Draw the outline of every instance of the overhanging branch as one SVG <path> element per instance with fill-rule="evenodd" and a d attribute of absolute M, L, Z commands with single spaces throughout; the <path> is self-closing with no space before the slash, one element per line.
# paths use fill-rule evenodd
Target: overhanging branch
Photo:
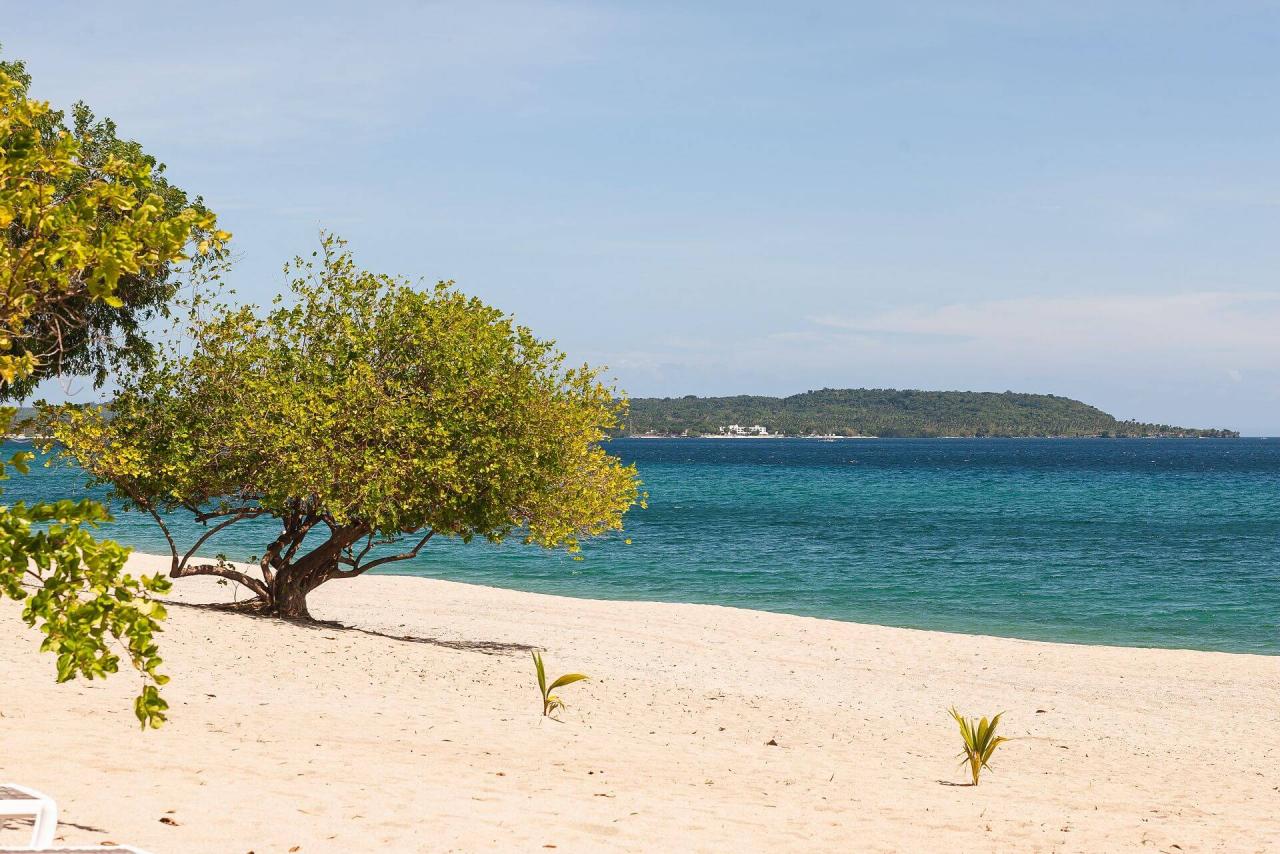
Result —
<path fill-rule="evenodd" d="M 141 505 L 146 508 L 161 530 L 169 546 L 172 558 L 170 571 L 171 577 L 177 571 L 180 561 L 176 545 L 167 526 L 165 524 L 159 514 L 150 503 Z"/>
<path fill-rule="evenodd" d="M 237 522 L 245 519 L 252 518 L 265 514 L 267 510 L 244 510 L 240 514 L 227 519 L 206 531 L 185 554 L 171 575 L 180 578 L 186 565 L 204 543 L 216 533 Z"/>
<path fill-rule="evenodd" d="M 357 561 L 351 570 L 340 570 L 333 573 L 332 578 L 352 578 L 383 564 L 405 560 L 416 557 L 420 551 L 434 535 L 435 530 L 429 530 L 423 538 L 410 551 L 377 559 L 367 564 L 362 565 Z M 368 547 L 360 555 L 362 556 L 367 553 Z"/>
<path fill-rule="evenodd" d="M 176 572 L 172 573 L 173 577 L 185 577 L 201 575 L 217 576 L 235 581 L 246 587 L 265 600 L 270 600 L 270 593 L 267 587 L 259 580 L 227 565 L 209 564 L 200 564 L 193 566 L 184 566 Z"/>

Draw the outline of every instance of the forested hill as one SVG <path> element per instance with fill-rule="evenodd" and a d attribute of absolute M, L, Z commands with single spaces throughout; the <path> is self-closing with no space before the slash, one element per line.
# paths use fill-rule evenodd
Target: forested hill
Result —
<path fill-rule="evenodd" d="M 1040 394 L 870 389 L 824 389 L 781 398 L 759 396 L 656 398 L 631 399 L 625 434 L 700 435 L 723 433 L 729 425 L 762 426 L 771 434 L 798 436 L 820 434 L 896 437 L 1236 437 L 1238 433 L 1227 430 L 1186 428 L 1119 420 L 1097 408 L 1069 398 Z"/>

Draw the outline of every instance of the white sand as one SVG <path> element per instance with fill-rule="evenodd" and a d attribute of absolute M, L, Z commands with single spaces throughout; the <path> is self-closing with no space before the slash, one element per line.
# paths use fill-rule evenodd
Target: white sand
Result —
<path fill-rule="evenodd" d="M 790 851 L 1280 851 L 1280 657 L 1061 645 L 885 628 L 705 606 L 574 600 L 402 577 L 370 577 L 331 583 L 313 595 L 313 613 L 377 630 L 457 641 L 527 644 L 545 648 L 550 671 L 587 671 L 594 681 L 566 687 L 564 724 L 542 720 L 528 653 L 492 654 L 175 606 L 163 642 L 173 719 L 162 731 L 139 733 L 128 703 L 137 683 L 129 673 L 96 683 L 53 684 L 53 663 L 7 605 L 0 612 L 0 777 L 54 794 L 63 809 L 60 837 L 71 843 L 132 842 L 155 853 L 557 850 Z M 980 787 L 961 787 L 957 731 L 944 710 L 953 703 L 970 714 L 1006 710 L 1006 733 L 1018 739 L 1000 749 Z M 183 598 L 218 598 L 226 591 L 201 579 L 178 582 Z"/>

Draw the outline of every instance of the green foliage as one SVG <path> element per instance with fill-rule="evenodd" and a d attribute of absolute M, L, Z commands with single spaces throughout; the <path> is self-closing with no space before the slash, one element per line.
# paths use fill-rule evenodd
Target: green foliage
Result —
<path fill-rule="evenodd" d="M 77 104 L 71 128 L 66 126 L 63 114 L 27 97 L 29 79 L 21 63 L 0 61 L 0 263 L 0 274 L 7 286 L 0 290 L 0 398 L 23 396 L 40 379 L 68 371 L 93 374 L 101 382 L 110 363 L 145 361 L 150 349 L 137 330 L 141 321 L 164 306 L 176 288 L 168 282 L 172 264 L 185 259 L 184 249 L 195 238 L 201 251 L 216 250 L 230 235 L 216 230 L 215 217 L 198 203 L 188 205 L 184 195 L 161 178 L 162 168 L 135 143 L 119 140 L 111 121 L 97 121 L 85 105 Z"/>
<path fill-rule="evenodd" d="M 532 654 L 543 705 L 543 716 L 554 717 L 554 713 L 566 708 L 565 704 L 555 695 L 550 692 L 558 688 L 580 681 L 588 679 L 586 675 L 578 673 L 565 674 L 556 679 L 548 686 L 544 665 L 540 652 L 535 650 Z"/>
<path fill-rule="evenodd" d="M 968 763 L 973 785 L 978 785 L 982 768 L 990 769 L 988 761 L 997 747 L 1009 739 L 995 734 L 1003 713 L 997 714 L 989 720 L 985 716 L 980 720 L 973 718 L 966 719 L 954 707 L 949 710 L 950 715 L 957 721 L 962 737 L 964 748 L 961 754 L 963 764 Z"/>
<path fill-rule="evenodd" d="M 434 535 L 499 542 L 513 535 L 530 544 L 578 552 L 580 540 L 620 528 L 623 514 L 637 499 L 637 475 L 600 447 L 624 409 L 591 367 L 565 367 L 563 355 L 497 310 L 442 283 L 419 291 L 401 279 L 359 270 L 340 240 L 326 235 L 321 252 L 286 266 L 293 298 L 261 314 L 250 307 L 201 306 L 191 315 L 190 346 L 162 354 L 155 365 L 125 376 L 108 418 L 98 409 L 64 407 L 52 428 L 70 456 L 130 506 L 150 512 L 163 528 L 166 513 L 189 511 L 212 532 L 246 518 L 268 515 L 281 521 L 281 534 L 263 548 L 259 578 L 231 567 L 191 561 L 204 538 L 180 551 L 171 538 L 172 576 L 210 573 L 248 586 L 263 609 L 287 617 L 306 617 L 306 593 L 330 579 L 353 577 L 381 564 L 413 557 Z M 394 554 L 374 550 L 411 534 L 417 545 Z"/>
<path fill-rule="evenodd" d="M 1192 429 L 1117 420 L 1106 413 L 1078 401 L 1052 395 L 869 389 L 825 389 L 781 398 L 750 396 L 712 398 L 697 397 L 632 399 L 625 431 L 631 434 L 716 434 L 731 424 L 762 425 L 772 433 L 796 436 L 823 434 L 893 437 L 942 437 L 1110 436 L 1119 437 L 1156 436 L 1236 436 L 1232 431 Z"/>
<path fill-rule="evenodd" d="M 6 286 L 0 290 L 0 400 L 23 395 L 40 379 L 70 370 L 94 373 L 100 382 L 109 364 L 144 362 L 148 354 L 137 325 L 173 293 L 167 277 L 192 239 L 200 242 L 197 252 L 217 252 L 228 235 L 216 230 L 214 216 L 162 180 L 159 166 L 135 144 L 119 141 L 110 122 L 97 122 L 85 106 L 77 105 L 73 129 L 64 126 L 63 115 L 27 97 L 28 78 L 20 63 L 0 62 L 0 274 Z M 167 707 L 157 688 L 165 682 L 154 640 L 166 613 L 150 596 L 168 589 L 163 577 L 134 577 L 123 570 L 128 550 L 112 542 L 94 540 L 91 530 L 109 518 L 105 508 L 90 501 L 61 500 L 49 503 L 0 505 L 0 595 L 25 603 L 22 619 L 45 634 L 42 649 L 57 654 L 57 681 L 105 676 L 118 670 L 120 657 L 112 648 L 116 642 L 145 680 L 134 710 L 143 727 L 160 725 Z M 12 468 L 25 475 L 32 454 L 20 453 L 0 463 L 0 479 Z M 16 410 L 0 409 L 0 426 L 8 429 Z"/>
<path fill-rule="evenodd" d="M 162 662 L 154 642 L 166 610 L 149 596 L 169 590 L 169 582 L 161 576 L 134 577 L 123 569 L 130 550 L 111 541 L 94 539 L 89 531 L 110 518 L 103 506 L 88 500 L 63 500 L 27 505 L 21 502 L 0 508 L 0 595 L 25 603 L 21 618 L 46 636 L 40 649 L 55 653 L 58 683 L 82 676 L 91 679 L 118 671 L 120 657 L 112 648 L 112 641 L 119 641 L 130 663 L 144 676 L 144 687 L 135 701 L 135 713 L 142 725 L 156 727 L 165 719 L 166 704 L 156 689 L 168 680 L 158 669 Z M 8 466 L 25 475 L 33 455 L 23 451 L 0 463 L 0 479 L 8 479 Z M 0 408 L 0 423 L 7 423 L 14 410 Z"/>

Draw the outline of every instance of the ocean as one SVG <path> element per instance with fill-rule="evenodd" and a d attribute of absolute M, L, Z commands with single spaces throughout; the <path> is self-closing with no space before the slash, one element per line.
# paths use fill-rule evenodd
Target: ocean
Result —
<path fill-rule="evenodd" d="M 1032 439 L 846 440 L 627 440 L 611 442 L 611 451 L 637 464 L 649 495 L 649 508 L 629 513 L 626 533 L 588 543 L 582 560 L 517 544 L 432 542 L 414 562 L 397 564 L 392 572 L 579 597 L 708 603 L 887 625 L 1057 641 L 1280 654 L 1280 440 L 1036 440 Z M 6 482 L 4 501 L 84 496 L 84 477 L 78 469 L 37 469 Z M 240 560 L 260 554 L 274 532 L 270 522 L 254 520 L 231 527 L 203 551 Z M 104 533 L 142 551 L 168 553 L 162 537 L 148 516 L 122 512 Z M 197 525 L 179 524 L 180 537 L 193 542 Z"/>

